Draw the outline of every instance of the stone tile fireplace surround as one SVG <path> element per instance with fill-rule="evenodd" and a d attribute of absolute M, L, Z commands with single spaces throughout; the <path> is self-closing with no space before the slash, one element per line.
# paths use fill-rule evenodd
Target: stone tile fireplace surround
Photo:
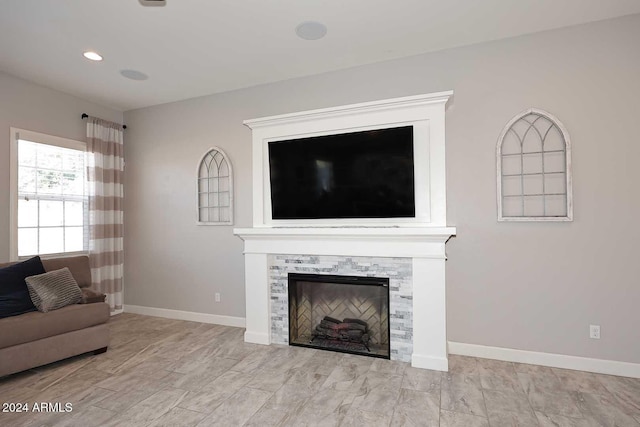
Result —
<path fill-rule="evenodd" d="M 244 123 L 253 130 L 253 227 L 235 229 L 234 233 L 244 240 L 246 307 L 246 324 L 245 341 L 267 345 L 273 343 L 284 344 L 288 342 L 288 314 L 287 273 L 307 273 L 385 277 L 390 278 L 390 336 L 391 360 L 410 361 L 414 367 L 447 371 L 447 354 L 445 288 L 445 243 L 455 232 L 455 228 L 446 226 L 446 208 L 444 119 L 445 105 L 452 91 L 291 114 L 252 120 Z M 414 126 L 414 163 L 416 214 L 414 218 L 351 221 L 343 220 L 278 221 L 271 219 L 267 142 L 303 137 L 407 125 Z"/>
<path fill-rule="evenodd" d="M 325 256 L 269 255 L 269 274 L 271 306 L 271 342 L 279 344 L 289 344 L 289 323 L 288 274 L 292 273 L 328 275 L 334 275 L 389 278 L 389 305 L 390 353 L 393 360 L 410 362 L 412 351 L 412 288 L 411 284 L 412 274 L 412 264 L 410 259 L 400 258 L 351 257 Z"/>

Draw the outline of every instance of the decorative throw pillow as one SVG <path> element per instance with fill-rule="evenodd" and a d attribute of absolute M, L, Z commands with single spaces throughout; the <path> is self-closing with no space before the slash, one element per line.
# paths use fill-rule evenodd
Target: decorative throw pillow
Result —
<path fill-rule="evenodd" d="M 25 279 L 32 302 L 39 311 L 46 312 L 58 309 L 68 305 L 76 304 L 82 302 L 82 293 L 77 283 L 68 268 L 65 267 L 59 270 L 55 270 L 47 273 L 29 277 Z"/>
<path fill-rule="evenodd" d="M 46 273 L 39 256 L 36 256 L 28 260 L 0 269 L 0 318 L 17 315 L 36 310 L 31 300 L 27 286 L 25 282 L 25 277 Z"/>

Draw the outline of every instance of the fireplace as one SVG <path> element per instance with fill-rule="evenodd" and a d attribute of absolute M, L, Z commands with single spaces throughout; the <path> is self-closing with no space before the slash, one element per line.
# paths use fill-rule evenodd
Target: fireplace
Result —
<path fill-rule="evenodd" d="M 317 348 L 327 350 L 390 359 L 389 322 L 389 278 L 288 273 L 289 345 Z"/>
<path fill-rule="evenodd" d="M 296 341 L 316 346 L 318 339 L 337 337 L 326 322 L 350 324 L 359 319 L 352 313 L 332 316 L 329 311 L 305 330 L 290 317 L 288 273 L 378 277 L 388 277 L 388 323 L 389 350 L 384 357 L 410 363 L 415 367 L 447 371 L 445 243 L 457 230 L 447 226 L 446 215 L 445 106 L 453 92 L 440 92 L 248 120 L 244 122 L 252 131 L 252 227 L 234 229 L 234 233 L 244 240 L 246 313 L 245 341 L 260 344 L 290 344 L 290 333 L 297 333 Z M 338 217 L 334 215 L 281 215 L 274 211 L 271 181 L 270 147 L 276 143 L 297 140 L 311 141 L 325 136 L 376 131 L 409 126 L 413 134 L 414 214 L 407 217 L 385 214 L 380 217 Z M 315 290 L 293 289 L 300 305 L 298 293 L 314 295 L 319 282 L 308 281 Z M 383 180 L 389 168 L 379 167 L 370 173 Z M 318 171 L 329 173 L 323 159 L 318 158 L 316 164 Z M 323 318 L 325 328 L 315 337 L 310 335 Z M 347 147 L 335 146 L 331 154 L 343 155 Z M 397 203 L 398 197 L 390 196 L 387 203 Z"/>

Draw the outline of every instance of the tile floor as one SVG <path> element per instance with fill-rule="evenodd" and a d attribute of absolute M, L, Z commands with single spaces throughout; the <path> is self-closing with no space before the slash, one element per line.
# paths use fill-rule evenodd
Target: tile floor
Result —
<path fill-rule="evenodd" d="M 449 373 L 415 369 L 404 363 L 296 347 L 255 345 L 243 343 L 243 329 L 122 313 L 111 320 L 112 339 L 108 353 L 96 356 L 86 355 L 0 379 L 0 402 L 49 402 L 72 403 L 72 413 L 0 413 L 1 426 L 364 426 L 492 426 L 571 426 L 640 427 L 640 380 L 451 355 Z"/>

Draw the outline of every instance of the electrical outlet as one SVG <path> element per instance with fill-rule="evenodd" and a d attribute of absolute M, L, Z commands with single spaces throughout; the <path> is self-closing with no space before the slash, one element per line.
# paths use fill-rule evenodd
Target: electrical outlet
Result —
<path fill-rule="evenodd" d="M 590 338 L 593 339 L 600 339 L 600 325 L 590 325 Z"/>
<path fill-rule="evenodd" d="M 219 302 L 221 301 L 221 297 L 220 293 L 215 293 L 215 302 Z"/>

